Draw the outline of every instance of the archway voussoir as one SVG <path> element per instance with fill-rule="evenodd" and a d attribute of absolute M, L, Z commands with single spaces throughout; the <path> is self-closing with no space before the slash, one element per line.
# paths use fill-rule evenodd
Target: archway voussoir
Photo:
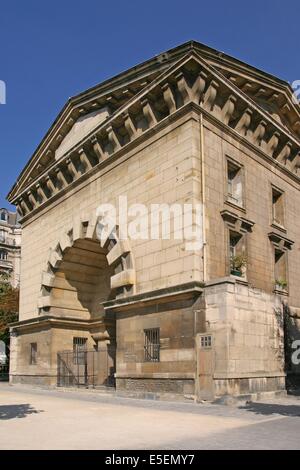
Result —
<path fill-rule="evenodd" d="M 70 238 L 67 234 L 62 235 L 59 241 L 59 244 L 62 252 L 64 252 L 66 249 L 71 247 L 72 245 Z"/>
<path fill-rule="evenodd" d="M 135 284 L 136 282 L 136 275 L 135 270 L 131 269 L 128 269 L 116 274 L 111 277 L 111 287 L 112 289 L 116 289 L 120 287 L 131 286 Z"/>
<path fill-rule="evenodd" d="M 81 239 L 83 236 L 83 230 L 82 221 L 79 219 L 78 219 L 74 222 L 73 229 L 73 243 L 77 240 Z"/>
<path fill-rule="evenodd" d="M 52 274 L 48 272 L 43 272 L 42 275 L 42 286 L 49 287 L 53 287 L 54 282 L 55 278 L 56 277 Z"/>
<path fill-rule="evenodd" d="M 107 260 L 109 265 L 111 265 L 115 263 L 120 257 L 127 255 L 130 251 L 130 245 L 128 240 L 119 240 L 111 249 L 107 255 Z"/>
<path fill-rule="evenodd" d="M 106 235 L 104 238 L 103 233 L 100 239 L 100 244 L 102 248 L 106 247 L 109 241 L 112 240 L 116 239 L 115 236 L 114 229 L 112 229 L 112 230 L 109 234 L 108 232 L 104 235 Z"/>
<path fill-rule="evenodd" d="M 127 255 L 131 254 L 130 244 L 128 240 L 118 240 L 116 227 L 105 239 L 99 240 L 95 238 L 95 234 L 99 217 L 95 214 L 90 218 L 89 223 L 83 215 L 72 220 L 74 224 L 61 234 L 58 242 L 49 252 L 48 258 L 41 275 L 41 292 L 38 301 L 38 309 L 42 312 L 44 308 L 49 312 L 58 308 L 63 312 L 71 309 L 81 311 L 85 316 L 90 308 L 94 308 L 89 299 L 90 293 L 90 283 L 94 283 L 96 274 L 99 282 L 103 273 L 103 280 L 107 276 L 105 284 L 107 291 L 104 298 L 108 298 L 110 289 L 115 290 L 119 288 L 133 287 L 135 290 L 136 276 L 132 260 L 127 259 Z M 74 288 L 68 285 L 68 277 L 70 268 L 72 276 L 76 276 L 77 287 L 86 284 L 88 288 L 82 288 L 79 295 Z M 58 303 L 57 289 L 68 289 L 68 295 L 59 297 Z M 118 262 L 123 270 L 116 274 L 113 274 Z M 81 251 L 85 249 L 85 242 L 87 246 L 87 257 Z M 66 270 L 62 280 L 60 270 Z M 68 264 L 72 259 L 72 270 Z M 93 247 L 95 256 L 90 254 Z M 105 254 L 99 247 L 105 248 Z M 93 241 L 94 246 L 90 247 Z M 76 262 L 78 265 L 76 270 Z"/>
<path fill-rule="evenodd" d="M 85 238 L 89 239 L 93 239 L 95 235 L 96 227 L 98 220 L 99 217 L 95 215 L 94 215 L 90 221 L 89 222 Z"/>
<path fill-rule="evenodd" d="M 109 235 L 107 235 L 104 237 L 103 238 L 103 234 L 101 234 L 100 243 L 101 248 L 104 248 L 106 246 L 109 239 Z"/>
<path fill-rule="evenodd" d="M 49 263 L 53 268 L 57 268 L 62 259 L 61 255 L 55 250 L 51 252 L 49 259 Z"/>
<path fill-rule="evenodd" d="M 73 238 L 73 243 L 77 240 L 84 238 L 85 238 L 84 228 L 84 224 L 85 226 L 89 223 L 89 219 L 88 214 L 84 213 L 74 219 L 73 222 L 73 235 L 72 240 Z"/>
<path fill-rule="evenodd" d="M 41 309 L 46 307 L 50 307 L 51 305 L 51 300 L 50 296 L 46 295 L 48 296 L 41 296 L 38 300 L 38 308 Z"/>

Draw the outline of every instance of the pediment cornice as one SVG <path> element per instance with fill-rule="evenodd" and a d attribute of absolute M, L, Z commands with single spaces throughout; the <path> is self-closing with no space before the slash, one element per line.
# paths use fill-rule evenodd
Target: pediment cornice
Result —
<path fill-rule="evenodd" d="M 234 83 L 239 88 L 247 94 L 255 101 L 260 101 L 271 102 L 274 107 L 273 114 L 287 127 L 300 138 L 300 104 L 291 86 L 288 82 L 228 55 L 195 42 L 195 50 L 213 67 Z"/>
<path fill-rule="evenodd" d="M 123 105 L 113 110 L 105 120 L 72 147 L 58 161 L 54 161 L 39 175 L 10 195 L 10 201 L 17 204 L 19 212 L 24 217 L 37 210 L 61 191 L 66 191 L 68 185 L 80 180 L 84 175 L 122 149 L 131 144 L 149 129 L 153 128 L 188 103 L 193 102 L 206 113 L 210 114 L 224 126 L 228 127 L 271 159 L 280 167 L 299 181 L 300 153 L 300 141 L 298 137 L 269 114 L 243 91 L 219 71 L 207 63 L 196 51 L 192 50 L 157 76 L 149 83 L 144 83 L 141 90 L 129 97 Z"/>
<path fill-rule="evenodd" d="M 267 86 L 258 81 L 250 81 L 245 78 L 243 79 L 235 75 L 230 75 L 228 78 L 238 87 L 247 94 L 250 98 L 264 109 L 278 121 L 290 132 L 300 138 L 300 108 L 292 89 L 288 86 L 283 87 L 271 86 Z"/>
<path fill-rule="evenodd" d="M 191 41 L 171 50 L 161 54 L 111 78 L 108 79 L 98 85 L 90 88 L 69 99 L 53 123 L 21 173 L 18 178 L 17 182 L 8 194 L 8 198 L 14 197 L 15 193 L 24 187 L 29 179 L 33 179 L 40 174 L 51 165 L 54 159 L 54 154 L 60 143 L 72 128 L 78 119 L 94 111 L 106 106 L 111 108 L 111 112 L 120 107 L 131 97 L 133 96 L 156 77 L 170 66 L 174 62 L 184 55 L 190 49 L 193 42 Z"/>
<path fill-rule="evenodd" d="M 125 83 L 118 85 L 118 88 L 114 87 L 108 88 L 108 86 L 98 91 L 93 90 L 85 94 L 79 95 L 74 98 L 70 98 L 59 115 L 54 122 L 29 161 L 20 175 L 17 182 L 10 192 L 8 197 L 14 196 L 14 194 L 25 186 L 30 179 L 33 180 L 40 174 L 52 165 L 55 159 L 55 153 L 61 143 L 68 134 L 79 119 L 93 112 L 100 110 L 105 107 L 109 108 L 111 113 L 116 109 L 121 106 L 133 95 L 147 84 L 153 80 L 157 72 L 135 81 L 129 86 Z"/>

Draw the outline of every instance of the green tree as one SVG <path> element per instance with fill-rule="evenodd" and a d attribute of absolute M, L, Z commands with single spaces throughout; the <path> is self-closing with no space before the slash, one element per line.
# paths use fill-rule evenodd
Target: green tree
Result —
<path fill-rule="evenodd" d="M 11 286 L 9 276 L 5 273 L 0 273 L 0 340 L 4 341 L 6 345 L 7 351 L 9 354 L 9 324 L 14 322 L 18 320 L 19 304 L 19 289 L 15 288 Z"/>

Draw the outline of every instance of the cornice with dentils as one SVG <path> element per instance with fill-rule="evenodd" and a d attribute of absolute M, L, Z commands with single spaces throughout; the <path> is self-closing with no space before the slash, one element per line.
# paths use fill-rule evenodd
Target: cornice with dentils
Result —
<path fill-rule="evenodd" d="M 300 140 L 276 120 L 217 70 L 200 57 L 196 52 L 192 51 L 161 74 L 142 90 L 130 99 L 70 150 L 20 193 L 11 198 L 11 202 L 17 203 L 18 209 L 22 216 L 28 218 L 29 214 L 37 211 L 53 197 L 67 190 L 68 185 L 81 181 L 82 177 L 98 165 L 110 158 L 121 149 L 125 150 L 127 145 L 134 143 L 143 133 L 174 113 L 189 102 L 194 102 L 217 119 L 257 147 L 260 152 L 264 152 L 299 181 L 300 153 Z M 143 120 L 143 126 L 138 125 Z"/>
<path fill-rule="evenodd" d="M 81 111 L 86 113 L 88 108 L 99 105 L 97 101 L 125 87 L 144 80 L 151 80 L 155 75 L 168 68 L 172 62 L 177 60 L 185 54 L 193 50 L 199 53 L 207 60 L 219 66 L 226 67 L 227 66 L 232 67 L 239 73 L 245 73 L 249 76 L 257 80 L 261 80 L 273 87 L 278 87 L 285 95 L 294 112 L 300 117 L 300 105 L 296 106 L 291 100 L 293 91 L 288 83 L 270 74 L 260 70 L 224 53 L 193 40 L 192 40 L 162 53 L 146 61 L 75 96 L 70 98 L 54 122 L 38 147 L 18 178 L 18 180 L 10 191 L 7 197 L 10 200 L 14 199 L 15 194 L 19 192 L 19 188 L 23 187 L 26 180 L 35 172 L 39 171 L 40 173 L 46 169 L 53 158 L 55 149 L 55 145 L 59 145 L 60 139 L 65 136 L 79 116 Z"/>

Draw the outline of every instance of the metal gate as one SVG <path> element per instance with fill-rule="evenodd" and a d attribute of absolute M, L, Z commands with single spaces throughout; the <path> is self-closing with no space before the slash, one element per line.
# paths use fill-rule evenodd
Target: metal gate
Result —
<path fill-rule="evenodd" d="M 101 387 L 105 386 L 110 387 L 114 387 L 115 383 L 114 373 L 115 373 L 115 347 L 108 347 L 108 349 L 71 351 L 62 351 L 57 353 L 57 385 L 63 387 Z"/>

